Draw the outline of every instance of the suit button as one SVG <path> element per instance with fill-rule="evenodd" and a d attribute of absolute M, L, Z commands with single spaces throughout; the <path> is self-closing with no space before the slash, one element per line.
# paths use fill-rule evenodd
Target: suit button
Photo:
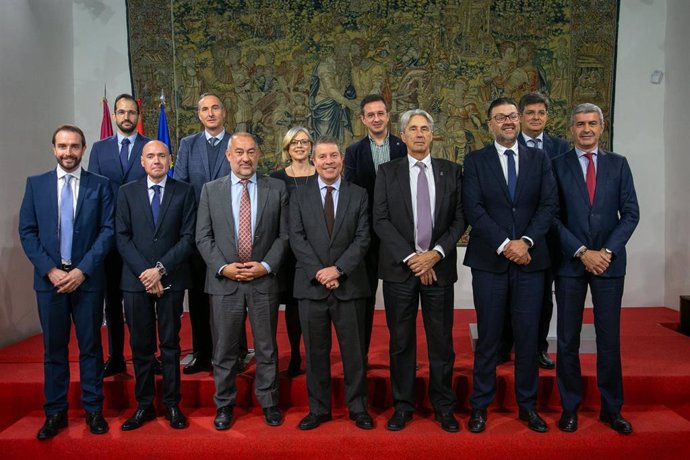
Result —
<path fill-rule="evenodd" d="M 156 238 L 154 238 L 153 241 L 156 242 L 159 240 Z"/>
<path fill-rule="evenodd" d="M 512 212 L 516 212 L 516 208 L 514 206 L 512 209 Z"/>

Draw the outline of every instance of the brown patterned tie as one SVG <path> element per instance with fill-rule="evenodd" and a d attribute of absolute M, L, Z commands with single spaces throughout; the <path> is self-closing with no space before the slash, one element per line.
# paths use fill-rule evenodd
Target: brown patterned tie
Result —
<path fill-rule="evenodd" d="M 251 230 L 251 204 L 247 184 L 248 186 L 248 179 L 243 179 L 239 181 L 243 187 L 242 194 L 240 200 L 239 220 L 238 239 L 238 254 L 241 262 L 247 262 L 251 260 L 252 245 Z"/>

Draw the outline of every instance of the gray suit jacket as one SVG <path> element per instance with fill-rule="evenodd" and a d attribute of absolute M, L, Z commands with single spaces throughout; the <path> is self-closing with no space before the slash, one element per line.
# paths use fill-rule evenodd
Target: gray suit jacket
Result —
<path fill-rule="evenodd" d="M 238 282 L 221 276 L 216 275 L 223 265 L 239 262 L 232 210 L 230 175 L 205 184 L 202 189 L 197 217 L 196 238 L 197 247 L 207 266 L 205 291 L 212 295 L 231 295 L 238 289 Z M 279 270 L 288 246 L 288 197 L 285 185 L 282 181 L 267 177 L 257 177 L 257 213 L 255 231 L 253 236 L 252 261 L 265 262 L 271 267 L 271 274 L 250 282 L 260 292 L 278 292 L 275 275 Z"/>
<path fill-rule="evenodd" d="M 219 154 L 215 165 L 209 165 L 207 149 L 207 142 L 205 136 L 205 131 L 200 132 L 184 137 L 180 142 L 179 148 L 174 166 L 173 177 L 178 180 L 189 183 L 193 186 L 197 203 L 198 203 L 203 184 L 230 174 L 230 168 L 225 153 L 231 134 L 226 131 L 225 135 L 221 141 L 219 149 Z"/>
<path fill-rule="evenodd" d="M 335 265 L 345 272 L 338 280 L 341 285 L 332 292 L 340 300 L 349 300 L 368 297 L 371 293 L 368 281 L 364 258 L 371 240 L 369 225 L 367 192 L 362 188 L 343 180 L 340 187 L 335 220 L 332 235 L 329 237 L 326 225 L 318 182 L 314 181 L 295 190 L 290 199 L 290 244 L 297 260 L 295 272 L 293 294 L 295 298 L 316 300 L 325 299 L 331 292 L 314 278 L 319 269 Z"/>

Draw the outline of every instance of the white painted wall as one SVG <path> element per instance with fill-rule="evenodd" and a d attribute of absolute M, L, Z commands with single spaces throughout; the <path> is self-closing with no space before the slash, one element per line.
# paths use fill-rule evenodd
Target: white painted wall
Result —
<path fill-rule="evenodd" d="M 131 91 L 128 68 L 125 4 L 124 0 L 6 0 L 0 3 L 0 123 L 0 156 L 5 167 L 0 169 L 0 192 L 7 206 L 0 212 L 0 346 L 39 331 L 31 280 L 31 266 L 24 256 L 17 237 L 17 211 L 23 193 L 25 177 L 49 169 L 54 163 L 48 146 L 54 127 L 64 122 L 75 122 L 85 130 L 89 145 L 99 138 L 103 85 L 107 83 L 110 105 L 118 93 Z M 688 236 L 690 228 L 689 191 L 690 157 L 682 144 L 689 104 L 688 77 L 690 64 L 685 43 L 685 23 L 690 16 L 690 4 L 682 0 L 626 0 L 621 3 L 615 100 L 614 150 L 627 156 L 633 169 L 642 215 L 641 223 L 629 246 L 628 280 L 624 302 L 626 306 L 677 305 L 677 296 L 690 286 Z M 460 265 L 460 280 L 456 286 L 456 306 L 472 308 L 470 271 Z M 650 85 L 649 76 L 654 69 L 666 71 L 666 77 L 661 85 Z M 465 256 L 461 248 L 458 259 Z"/>

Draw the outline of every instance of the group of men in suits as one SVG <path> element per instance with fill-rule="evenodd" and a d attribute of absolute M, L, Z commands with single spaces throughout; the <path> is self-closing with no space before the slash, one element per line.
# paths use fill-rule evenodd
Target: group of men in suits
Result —
<path fill-rule="evenodd" d="M 491 102 L 487 116 L 494 143 L 465 157 L 465 166 L 430 157 L 435 123 L 430 114 L 417 108 L 400 115 L 400 139 L 389 132 L 389 110 L 383 97 L 374 94 L 362 99 L 360 116 L 369 134 L 343 152 L 335 139 L 323 136 L 314 142 L 312 159 L 318 175 L 289 198 L 283 181 L 256 175 L 261 150 L 251 133 L 225 133 L 225 109 L 218 97 L 205 93 L 199 101 L 199 118 L 205 130 L 182 140 L 173 177 L 167 177 L 172 158 L 165 144 L 134 134 L 139 109 L 131 96 L 121 95 L 114 106 L 118 135 L 94 145 L 88 173 L 79 166 L 87 144 L 79 127 L 61 125 L 52 137 L 57 169 L 28 179 L 18 227 L 24 249 L 35 268 L 34 282 L 44 335 L 46 420 L 37 437 L 47 440 L 67 425 L 68 347 L 70 321 L 74 321 L 80 348 L 82 402 L 91 432 L 104 434 L 109 428 L 102 414 L 103 363 L 100 336 L 103 296 L 116 279 L 129 329 L 136 381 L 137 410 L 122 426 L 123 431 L 137 429 L 153 417 L 156 334 L 160 342 L 165 415 L 174 429 L 188 426 L 180 407 L 179 329 L 184 291 L 189 290 L 195 357 L 183 372 L 214 371 L 217 431 L 230 428 L 237 394 L 236 378 L 246 353 L 245 321 L 249 319 L 257 361 L 254 389 L 268 426 L 280 426 L 284 419 L 278 405 L 278 364 L 276 340 L 279 288 L 276 277 L 289 246 L 297 259 L 294 286 L 305 343 L 309 413 L 298 426 L 306 431 L 331 420 L 330 373 L 331 325 L 335 327 L 343 363 L 349 416 L 361 430 L 375 427 L 367 409 L 366 372 L 376 288 L 381 278 L 388 330 L 394 412 L 385 426 L 392 431 L 402 430 L 412 419 L 415 411 L 416 317 L 420 302 L 428 349 L 430 373 L 429 394 L 436 420 L 445 431 L 458 432 L 452 377 L 455 355 L 453 345 L 453 287 L 458 278 L 456 244 L 468 225 L 472 228 L 464 262 L 471 270 L 479 336 L 475 352 L 469 430 L 478 433 L 486 429 L 487 409 L 496 393 L 496 370 L 503 341 L 515 344 L 515 388 L 520 417 L 532 431 L 545 432 L 549 427 L 536 411 L 538 368 L 549 358 L 543 344 L 550 319 L 551 285 L 554 274 L 559 312 L 557 376 L 563 408 L 559 429 L 574 432 L 583 391 L 577 352 L 587 286 L 593 293 L 598 350 L 598 380 L 602 395 L 601 419 L 621 434 L 633 431 L 630 423 L 621 416 L 622 396 L 619 325 L 625 266 L 625 246 L 640 218 L 632 178 L 626 159 L 598 147 L 605 120 L 599 108 L 589 103 L 576 106 L 570 122 L 575 148 L 565 153 L 562 142 L 544 134 L 549 101 L 539 94 L 528 94 L 519 105 L 504 97 Z M 116 321 L 107 316 L 111 331 L 109 364 L 116 373 L 124 368 Z M 511 325 L 513 338 L 503 339 L 506 322 Z M 119 267 L 118 274 L 108 274 L 108 260 Z M 113 291 L 110 302 L 123 310 Z"/>

